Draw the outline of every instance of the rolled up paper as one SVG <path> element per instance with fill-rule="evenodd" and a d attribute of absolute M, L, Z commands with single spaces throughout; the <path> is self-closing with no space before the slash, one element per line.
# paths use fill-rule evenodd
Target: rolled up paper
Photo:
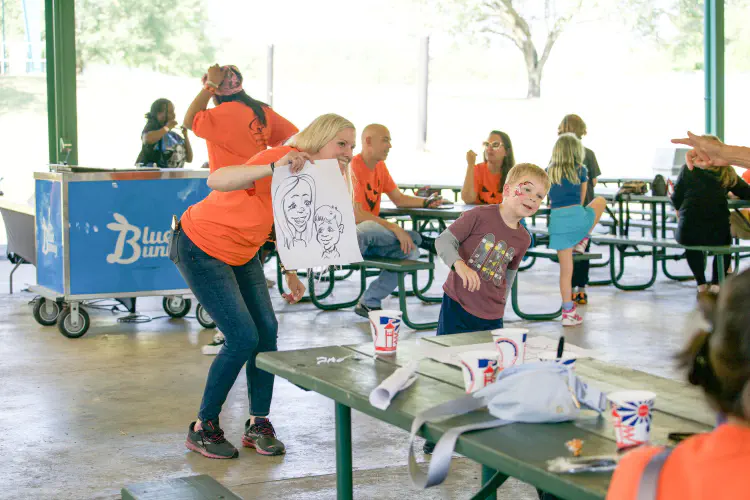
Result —
<path fill-rule="evenodd" d="M 372 406 L 384 411 L 390 405 L 392 400 L 397 393 L 407 388 L 417 380 L 416 371 L 418 367 L 418 361 L 413 361 L 398 369 L 370 393 L 369 400 Z"/>

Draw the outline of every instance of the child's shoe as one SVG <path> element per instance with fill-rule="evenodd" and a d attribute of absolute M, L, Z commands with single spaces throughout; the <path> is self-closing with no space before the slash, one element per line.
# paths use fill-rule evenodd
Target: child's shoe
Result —
<path fill-rule="evenodd" d="M 575 326 L 579 325 L 583 323 L 583 317 L 578 314 L 575 304 L 572 309 L 568 310 L 563 309 L 562 314 L 562 326 Z"/>
<path fill-rule="evenodd" d="M 586 237 L 583 239 L 573 247 L 573 253 L 576 253 L 581 254 L 585 253 L 589 240 L 589 237 Z"/>
<path fill-rule="evenodd" d="M 586 305 L 588 302 L 587 297 L 587 293 L 582 291 L 581 291 L 574 293 L 573 300 L 576 304 L 581 305 Z"/>

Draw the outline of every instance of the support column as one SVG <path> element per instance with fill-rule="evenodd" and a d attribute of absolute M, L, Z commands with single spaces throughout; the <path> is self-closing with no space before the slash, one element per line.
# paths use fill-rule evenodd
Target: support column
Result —
<path fill-rule="evenodd" d="M 273 102 L 274 70 L 274 44 L 269 44 L 267 48 L 267 95 L 266 102 L 269 106 L 273 106 Z"/>
<path fill-rule="evenodd" d="M 428 95 L 429 77 L 429 37 L 423 37 L 420 41 L 420 45 L 417 82 L 418 88 L 418 128 L 417 149 L 421 151 L 426 150 L 427 130 Z"/>
<path fill-rule="evenodd" d="M 46 45 L 49 159 L 49 163 L 67 163 L 73 165 L 78 165 L 77 114 L 76 82 L 75 21 L 75 0 L 45 0 Z"/>
<path fill-rule="evenodd" d="M 704 5 L 704 61 L 705 83 L 705 125 L 706 133 L 715 135 L 723 140 L 724 136 L 724 78 L 725 74 L 724 53 L 724 0 L 705 0 Z"/>

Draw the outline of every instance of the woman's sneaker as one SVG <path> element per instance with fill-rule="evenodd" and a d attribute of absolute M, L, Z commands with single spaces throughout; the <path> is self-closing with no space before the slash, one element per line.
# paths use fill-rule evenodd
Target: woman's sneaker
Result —
<path fill-rule="evenodd" d="M 586 237 L 578 243 L 573 247 L 573 252 L 576 253 L 581 254 L 585 253 L 589 240 L 589 237 Z"/>
<path fill-rule="evenodd" d="M 577 309 L 574 304 L 574 306 L 572 309 L 568 310 L 563 309 L 562 314 L 562 326 L 574 326 L 579 325 L 583 323 L 583 318 L 577 313 Z"/>
<path fill-rule="evenodd" d="M 219 332 L 214 335 L 212 342 L 202 347 L 202 353 L 205 355 L 216 355 L 221 349 L 225 343 L 225 339 L 224 335 L 220 332 Z"/>
<path fill-rule="evenodd" d="M 244 447 L 255 448 L 257 453 L 270 456 L 275 455 L 280 455 L 285 453 L 285 446 L 281 441 L 277 439 L 275 431 L 269 419 L 261 417 L 255 417 L 255 424 L 250 424 L 251 419 L 248 419 L 245 425 L 245 431 L 242 441 Z"/>
<path fill-rule="evenodd" d="M 224 438 L 224 432 L 220 429 L 218 421 L 214 422 L 210 421 L 205 421 L 201 423 L 202 428 L 195 431 L 196 421 L 190 424 L 186 443 L 186 447 L 190 450 L 199 453 L 205 457 L 217 459 L 226 459 L 237 458 L 239 454 L 238 450 Z"/>

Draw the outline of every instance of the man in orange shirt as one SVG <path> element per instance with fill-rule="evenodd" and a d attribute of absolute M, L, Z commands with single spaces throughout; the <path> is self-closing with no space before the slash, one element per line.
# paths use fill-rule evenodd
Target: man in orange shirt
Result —
<path fill-rule="evenodd" d="M 381 197 L 384 192 L 398 207 L 435 207 L 443 201 L 440 197 L 427 198 L 407 195 L 401 192 L 391 177 L 385 163 L 391 146 L 390 132 L 384 125 L 370 124 L 362 131 L 362 152 L 353 158 L 351 164 L 355 213 L 359 245 L 363 257 L 380 257 L 415 260 L 419 258 L 418 246 L 422 244 L 422 237 L 414 231 L 406 231 L 398 225 L 379 217 Z M 378 278 L 369 286 L 354 311 L 359 315 L 367 318 L 370 311 L 381 309 L 381 301 L 398 287 L 397 273 L 382 271 Z"/>

